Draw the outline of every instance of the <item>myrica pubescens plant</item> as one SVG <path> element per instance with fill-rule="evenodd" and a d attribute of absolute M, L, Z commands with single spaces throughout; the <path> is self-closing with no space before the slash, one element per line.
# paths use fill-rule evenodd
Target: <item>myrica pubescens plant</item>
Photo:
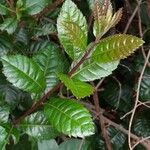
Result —
<path fill-rule="evenodd" d="M 65 0 L 60 11 L 56 24 L 52 21 L 48 23 L 46 21 L 40 24 L 37 23 L 36 16 L 51 2 L 48 0 L 19 0 L 11 5 L 12 7 L 8 6 L 5 2 L 0 2 L 0 14 L 2 17 L 0 27 L 1 32 L 0 36 L 5 37 L 0 41 L 3 49 L 0 52 L 1 60 L 2 64 L 1 69 L 1 77 L 3 80 L 3 86 L 7 86 L 20 96 L 16 106 L 11 106 L 4 95 L 1 95 L 0 120 L 0 133 L 1 131 L 0 149 L 5 149 L 6 144 L 10 141 L 10 136 L 14 143 L 17 143 L 21 135 L 26 133 L 31 138 L 38 140 L 48 140 L 56 137 L 62 134 L 74 137 L 84 138 L 95 133 L 95 126 L 88 109 L 81 105 L 80 101 L 89 97 L 93 94 L 95 90 L 91 82 L 109 75 L 116 69 L 121 59 L 127 58 L 131 54 L 144 43 L 142 39 L 128 34 L 117 34 L 103 37 L 105 34 L 120 21 L 122 14 L 122 8 L 113 14 L 112 6 L 110 0 L 105 0 L 101 3 L 100 1 L 96 0 L 91 7 L 94 18 L 93 27 L 93 34 L 96 40 L 90 41 L 88 34 L 88 28 L 87 21 L 85 17 L 74 2 L 70 0 Z M 57 31 L 60 45 L 47 40 L 43 41 L 42 37 L 46 36 L 50 34 L 55 34 Z M 28 106 L 22 108 L 21 99 L 24 101 L 30 101 Z M 72 94 L 72 98 L 65 97 L 66 92 Z M 16 108 L 20 113 L 15 113 Z M 27 36 L 26 32 L 30 33 Z"/>

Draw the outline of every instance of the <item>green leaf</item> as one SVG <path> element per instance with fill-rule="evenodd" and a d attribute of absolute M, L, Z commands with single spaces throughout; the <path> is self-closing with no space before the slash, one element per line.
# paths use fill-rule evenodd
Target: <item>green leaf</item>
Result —
<path fill-rule="evenodd" d="M 6 143 L 5 138 L 7 137 L 7 133 L 5 129 L 5 127 L 4 129 L 1 125 L 0 128 L 0 148 L 1 150 L 5 150 L 5 147 Z"/>
<path fill-rule="evenodd" d="M 45 79 L 43 71 L 40 68 L 33 60 L 25 56 L 21 55 L 13 55 L 11 56 L 5 56 L 1 58 L 3 65 L 3 72 L 7 78 L 8 81 L 12 83 L 12 84 L 20 89 L 21 89 L 28 92 L 37 93 L 44 90 L 45 86 Z"/>
<path fill-rule="evenodd" d="M 65 50 L 69 56 L 73 59 L 75 59 L 82 55 L 85 52 L 87 44 L 87 25 L 86 20 L 82 13 L 81 12 L 74 3 L 70 0 L 66 0 L 62 7 L 60 14 L 58 18 L 57 23 L 58 36 L 62 45 L 64 46 Z"/>
<path fill-rule="evenodd" d="M 0 37 L 0 57 L 5 55 L 13 49 L 13 45 L 11 39 L 7 36 L 2 34 Z"/>
<path fill-rule="evenodd" d="M 50 44 L 48 44 L 47 47 L 44 48 L 39 51 L 33 58 L 39 65 L 43 71 L 46 79 L 46 91 L 47 91 L 54 87 L 58 82 L 57 72 L 58 73 L 63 72 L 64 70 L 65 64 L 65 60 L 62 53 L 61 52 L 61 51 L 58 46 L 52 43 Z"/>
<path fill-rule="evenodd" d="M 59 150 L 89 150 L 89 149 L 88 146 L 89 148 L 89 144 L 86 140 L 85 142 L 85 139 L 79 140 L 81 139 L 71 139 L 67 140 L 59 145 Z"/>
<path fill-rule="evenodd" d="M 119 83 L 115 80 L 111 78 L 110 79 L 106 81 L 104 88 L 105 90 L 101 92 L 101 97 L 103 102 L 104 101 L 111 106 L 116 110 L 121 110 L 119 111 L 124 112 L 126 113 L 132 109 L 132 101 L 133 91 L 132 87 L 129 86 L 125 84 Z"/>
<path fill-rule="evenodd" d="M 150 69 L 147 69 L 144 74 L 142 80 L 140 87 L 140 99 L 143 101 L 150 101 Z"/>
<path fill-rule="evenodd" d="M 31 137 L 37 140 L 48 140 L 52 138 L 55 138 L 58 134 L 58 132 L 52 128 L 50 124 L 46 118 L 45 117 L 43 113 L 44 112 L 38 111 L 40 112 L 37 112 L 26 117 L 21 123 L 19 127 L 27 134 Z"/>
<path fill-rule="evenodd" d="M 0 13 L 1 15 L 5 15 L 9 12 L 7 7 L 1 4 L 0 5 Z"/>
<path fill-rule="evenodd" d="M 96 47 L 94 52 L 92 56 L 93 60 L 97 62 L 109 62 L 118 60 L 123 59 L 130 55 L 131 54 L 145 42 L 141 39 L 137 37 L 131 35 L 119 34 L 115 34 L 117 35 L 110 36 L 101 40 L 99 44 Z"/>
<path fill-rule="evenodd" d="M 81 81 L 93 81 L 97 79 L 99 79 L 103 77 L 105 77 L 113 73 L 111 72 L 114 71 L 117 67 L 119 62 L 117 61 L 116 61 L 109 63 L 98 63 L 90 59 L 88 60 L 86 60 L 77 70 L 72 76 L 72 77 Z"/>
<path fill-rule="evenodd" d="M 5 106 L 1 106 L 0 109 L 0 123 L 7 123 L 8 122 L 9 114 L 9 107 Z"/>
<path fill-rule="evenodd" d="M 49 44 L 49 41 L 45 40 L 39 40 L 41 41 L 36 41 L 32 42 L 28 51 L 29 54 L 37 53 L 39 51 L 46 48 Z"/>
<path fill-rule="evenodd" d="M 71 91 L 75 97 L 76 96 L 78 98 L 83 98 L 87 96 L 90 96 L 94 91 L 94 89 L 91 85 L 84 82 L 82 82 L 76 79 L 72 79 L 67 76 L 68 75 L 63 74 L 59 74 L 59 77 L 60 79 L 69 90 L 71 90 Z"/>
<path fill-rule="evenodd" d="M 7 18 L 7 20 L 6 18 L 2 24 L 0 24 L 0 30 L 5 31 L 7 31 L 9 35 L 10 34 L 14 33 L 17 27 L 17 23 L 18 23 L 16 18 Z"/>
<path fill-rule="evenodd" d="M 28 45 L 29 41 L 29 39 L 27 29 L 26 29 L 22 27 L 20 28 L 15 32 L 15 37 L 14 35 L 15 41 L 16 42 L 21 42 L 21 44 L 24 43 L 22 44 Z"/>
<path fill-rule="evenodd" d="M 147 110 L 141 110 L 143 111 L 139 113 L 136 118 L 134 122 L 133 127 L 135 134 L 141 137 L 148 137 L 150 134 L 150 127 L 149 129 L 150 125 L 150 114 L 149 116 L 150 112 L 148 108 Z"/>
<path fill-rule="evenodd" d="M 113 11 L 111 3 L 108 1 L 104 1 L 104 3 L 101 3 L 97 1 L 95 1 L 95 5 L 93 11 L 95 21 L 94 22 L 93 31 L 95 36 L 99 38 L 101 38 L 110 28 L 115 26 L 120 20 L 122 16 L 122 9 L 119 9 L 113 16 Z"/>
<path fill-rule="evenodd" d="M 45 106 L 45 114 L 48 119 L 54 128 L 56 128 L 58 131 L 70 136 L 78 137 L 82 137 L 89 136 L 93 134 L 94 134 L 94 125 L 92 121 L 91 116 L 86 108 L 85 108 L 80 104 L 72 100 L 66 99 L 55 98 L 51 98 L 49 104 L 48 102 Z"/>
<path fill-rule="evenodd" d="M 122 149 L 124 145 L 126 140 L 126 136 L 120 131 L 112 127 L 110 127 L 109 129 L 108 127 L 109 137 L 110 135 L 112 145 L 114 150 L 121 150 Z"/>
<path fill-rule="evenodd" d="M 4 126 L 7 133 L 7 136 L 5 138 L 5 145 L 11 141 L 9 141 L 11 137 L 11 139 L 12 139 L 15 144 L 19 141 L 20 135 L 19 131 L 15 128 L 13 128 L 15 127 L 9 124 L 5 124 Z"/>
<path fill-rule="evenodd" d="M 34 35 L 33 34 L 34 37 L 45 36 L 47 35 L 56 33 L 56 29 L 54 25 L 50 23 L 46 24 L 43 25 L 38 27 L 34 27 L 33 29 Z"/>
<path fill-rule="evenodd" d="M 38 142 L 38 150 L 59 150 L 59 147 L 57 143 L 54 139 L 50 140 L 47 141 L 45 139 L 44 141 Z"/>
<path fill-rule="evenodd" d="M 30 15 L 34 15 L 42 11 L 47 4 L 48 4 L 47 1 L 48 0 L 31 0 L 33 1 L 29 0 L 26 0 L 25 3 L 25 7 L 24 5 L 26 12 Z"/>

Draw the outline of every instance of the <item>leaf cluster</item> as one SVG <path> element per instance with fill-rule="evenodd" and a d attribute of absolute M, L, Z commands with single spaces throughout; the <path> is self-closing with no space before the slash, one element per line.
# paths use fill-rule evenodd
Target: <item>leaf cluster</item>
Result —
<path fill-rule="evenodd" d="M 50 0 L 17 0 L 12 2 L 4 1 L 0 2 L 0 93 L 0 149 L 6 150 L 24 149 L 23 145 L 29 149 L 34 150 L 75 150 L 80 149 L 84 150 L 93 149 L 105 149 L 105 142 L 99 129 L 97 121 L 90 107 L 83 106 L 87 102 L 91 107 L 92 100 L 92 96 L 97 89 L 95 85 L 102 79 L 107 78 L 103 84 L 104 90 L 99 93 L 103 102 L 101 107 L 114 109 L 116 113 L 112 116 L 119 117 L 130 110 L 133 105 L 132 100 L 133 92 L 136 88 L 136 84 L 132 82 L 131 77 L 135 77 L 136 73 L 135 64 L 122 60 L 133 54 L 134 51 L 144 44 L 143 40 L 133 35 L 123 34 L 118 34 L 107 36 L 109 30 L 113 28 L 120 20 L 122 16 L 122 9 L 120 9 L 114 14 L 110 0 L 98 1 L 89 0 L 84 3 L 94 17 L 93 24 L 89 28 L 87 14 L 83 14 L 84 10 L 76 3 L 71 0 L 65 0 L 62 6 L 45 14 L 39 20 L 38 16 L 42 13 L 54 3 Z M 107 131 L 111 141 L 114 150 L 126 148 L 127 137 L 119 130 L 111 126 L 109 126 Z M 147 126 L 149 123 L 147 119 L 142 123 L 141 116 L 135 120 L 133 130 L 139 137 L 147 136 L 149 129 Z M 150 98 L 149 81 L 145 79 L 149 77 L 149 70 L 146 70 L 141 86 L 140 99 L 145 102 Z M 110 74 L 112 74 L 116 77 L 119 73 L 119 77 L 124 79 L 122 83 Z M 126 126 L 128 120 L 123 121 L 119 120 L 122 124 Z M 120 62 L 127 63 L 122 66 Z M 131 83 L 125 83 L 130 79 Z M 108 112 L 108 116 L 112 113 Z"/>

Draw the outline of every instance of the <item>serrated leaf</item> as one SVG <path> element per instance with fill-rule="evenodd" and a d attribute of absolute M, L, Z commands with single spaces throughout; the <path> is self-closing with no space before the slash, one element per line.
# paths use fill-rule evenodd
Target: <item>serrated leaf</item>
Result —
<path fill-rule="evenodd" d="M 90 59 L 88 60 L 86 60 L 77 70 L 72 76 L 72 77 L 81 81 L 93 81 L 97 79 L 99 79 L 103 77 L 105 77 L 113 73 L 111 72 L 114 71 L 117 67 L 119 62 L 117 61 L 116 61 L 109 63 L 98 63 Z"/>
<path fill-rule="evenodd" d="M 95 21 L 94 20 L 93 32 L 96 37 L 101 38 L 110 28 L 115 26 L 120 20 L 122 16 L 122 9 L 119 9 L 113 16 L 113 11 L 112 6 L 109 0 L 105 0 L 103 1 L 105 2 L 101 3 L 97 0 L 96 0 L 94 6 L 93 12 Z"/>
<path fill-rule="evenodd" d="M 5 138 L 7 137 L 7 133 L 5 129 L 5 127 L 4 129 L 1 125 L 0 128 L 0 148 L 1 150 L 5 150 L 5 147 L 6 143 Z"/>
<path fill-rule="evenodd" d="M 49 41 L 45 40 L 40 40 L 42 41 L 38 41 L 32 42 L 28 51 L 28 53 L 32 54 L 35 53 L 36 53 L 42 49 L 44 49 L 49 45 Z"/>
<path fill-rule="evenodd" d="M 7 123 L 8 122 L 9 114 L 9 107 L 5 106 L 1 106 L 0 109 L 0 123 Z"/>
<path fill-rule="evenodd" d="M 91 116 L 86 108 L 85 108 L 80 104 L 72 100 L 66 99 L 55 98 L 51 98 L 49 103 L 46 104 L 44 109 L 46 117 L 47 117 L 53 127 L 57 129 L 58 131 L 63 133 L 69 136 L 79 137 L 83 137 L 92 135 L 94 132 L 94 125 L 92 121 Z"/>
<path fill-rule="evenodd" d="M 56 28 L 53 24 L 49 23 L 48 24 L 44 24 L 44 25 L 38 27 L 34 27 L 33 29 L 34 35 L 33 34 L 34 37 L 45 36 L 51 34 L 56 33 Z"/>
<path fill-rule="evenodd" d="M 16 18 L 7 18 L 7 20 L 6 18 L 2 24 L 0 24 L 0 30 L 5 31 L 9 32 L 7 33 L 10 34 L 14 33 L 15 29 L 16 31 L 18 21 L 17 20 Z"/>
<path fill-rule="evenodd" d="M 131 35 L 121 34 L 115 34 L 117 35 L 110 36 L 101 40 L 99 44 L 96 47 L 94 53 L 93 51 L 92 59 L 97 62 L 109 62 L 118 60 L 123 59 L 132 54 L 135 50 L 141 46 L 144 42 L 143 40 L 137 37 Z"/>
<path fill-rule="evenodd" d="M 76 96 L 78 98 L 83 98 L 87 96 L 89 96 L 94 92 L 94 88 L 89 84 L 84 82 L 82 82 L 76 79 L 72 79 L 67 76 L 68 75 L 63 74 L 59 74 L 59 77 L 60 79 L 69 90 L 71 90 L 71 91 L 75 97 Z"/>
<path fill-rule="evenodd" d="M 57 73 L 63 72 L 65 67 L 65 60 L 63 55 L 60 50 L 58 46 L 52 43 L 50 44 L 48 44 L 47 47 L 44 48 L 39 51 L 33 58 L 39 65 L 43 71 L 46 79 L 46 92 L 52 88 L 57 84 L 59 80 L 58 81 Z"/>
<path fill-rule="evenodd" d="M 29 43 L 29 38 L 27 30 L 24 28 L 22 27 L 20 28 L 16 31 L 14 36 L 15 40 L 15 42 L 19 42 L 17 41 L 21 42 L 22 45 L 22 43 L 26 45 Z"/>
<path fill-rule="evenodd" d="M 31 137 L 37 140 L 48 140 L 56 137 L 59 133 L 55 130 L 52 127 L 44 115 L 43 112 L 39 111 L 40 112 L 37 112 L 28 116 L 23 120 L 19 126 L 23 131 Z"/>
<path fill-rule="evenodd" d="M 3 64 L 3 72 L 7 78 L 8 81 L 12 83 L 12 84 L 20 89 L 24 90 L 25 91 L 33 93 L 37 93 L 43 91 L 45 87 L 45 79 L 43 71 L 40 68 L 33 60 L 25 56 L 21 55 L 13 55 L 11 56 L 5 56 L 1 58 L 1 60 Z"/>
<path fill-rule="evenodd" d="M 126 113 L 132 109 L 132 101 L 133 89 L 129 86 L 125 84 L 119 83 L 113 79 L 112 78 L 108 80 L 107 80 L 104 87 L 105 90 L 101 92 L 101 97 L 102 101 L 104 101 L 111 106 L 116 110 L 121 110 L 119 111 L 124 112 Z"/>
<path fill-rule="evenodd" d="M 45 141 L 47 140 L 41 141 L 39 141 L 38 144 L 38 150 L 59 150 L 59 147 L 57 143 L 54 139 L 50 140 Z"/>
<path fill-rule="evenodd" d="M 26 0 L 25 3 L 25 7 L 24 5 L 26 12 L 30 15 L 34 15 L 42 11 L 47 4 L 48 4 L 47 1 L 48 0 L 31 0 L 33 1 L 29 0 Z"/>
<path fill-rule="evenodd" d="M 121 150 L 122 149 L 124 145 L 126 140 L 126 136 L 120 131 L 112 127 L 111 127 L 109 128 L 108 129 L 110 139 L 111 137 L 111 142 L 113 146 L 113 149 L 116 150 Z"/>
<path fill-rule="evenodd" d="M 57 24 L 58 36 L 62 45 L 64 46 L 65 50 L 69 56 L 73 59 L 75 59 L 77 58 L 85 52 L 87 44 L 87 25 L 86 20 L 82 13 L 81 12 L 74 3 L 70 0 L 66 0 L 62 7 L 60 14 L 57 20 Z"/>
<path fill-rule="evenodd" d="M 7 7 L 1 4 L 0 5 L 0 13 L 1 15 L 5 15 L 9 12 Z"/>
<path fill-rule="evenodd" d="M 134 121 L 133 127 L 135 134 L 141 137 L 148 137 L 150 134 L 150 127 L 149 129 L 150 125 L 150 117 L 149 113 L 150 113 L 149 109 L 145 110 L 144 109 L 141 113 L 140 111 L 140 115 L 139 113 L 138 115 Z"/>

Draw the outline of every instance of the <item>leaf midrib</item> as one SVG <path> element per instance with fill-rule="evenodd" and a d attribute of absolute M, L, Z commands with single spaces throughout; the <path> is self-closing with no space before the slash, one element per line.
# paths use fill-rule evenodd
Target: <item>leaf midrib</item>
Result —
<path fill-rule="evenodd" d="M 62 114 L 63 114 L 69 118 L 71 120 L 77 124 L 78 127 L 79 125 L 81 130 L 81 125 L 82 127 L 81 123 L 80 123 L 76 120 L 75 120 L 72 118 L 66 113 L 62 111 L 60 110 L 62 109 L 59 109 L 55 106 L 49 103 L 46 105 L 48 105 L 53 108 L 55 109 Z"/>
<path fill-rule="evenodd" d="M 17 72 L 20 72 L 28 78 L 35 83 L 36 83 L 37 86 L 38 84 L 38 88 L 39 86 L 41 90 L 43 90 L 42 86 L 39 84 L 37 83 L 39 82 L 35 82 L 37 81 L 31 78 L 31 77 L 26 74 L 24 74 L 26 73 L 22 71 L 18 69 L 18 68 L 7 61 L 5 60 L 6 59 L 0 58 L 11 66 L 15 68 L 17 70 L 19 71 Z"/>

